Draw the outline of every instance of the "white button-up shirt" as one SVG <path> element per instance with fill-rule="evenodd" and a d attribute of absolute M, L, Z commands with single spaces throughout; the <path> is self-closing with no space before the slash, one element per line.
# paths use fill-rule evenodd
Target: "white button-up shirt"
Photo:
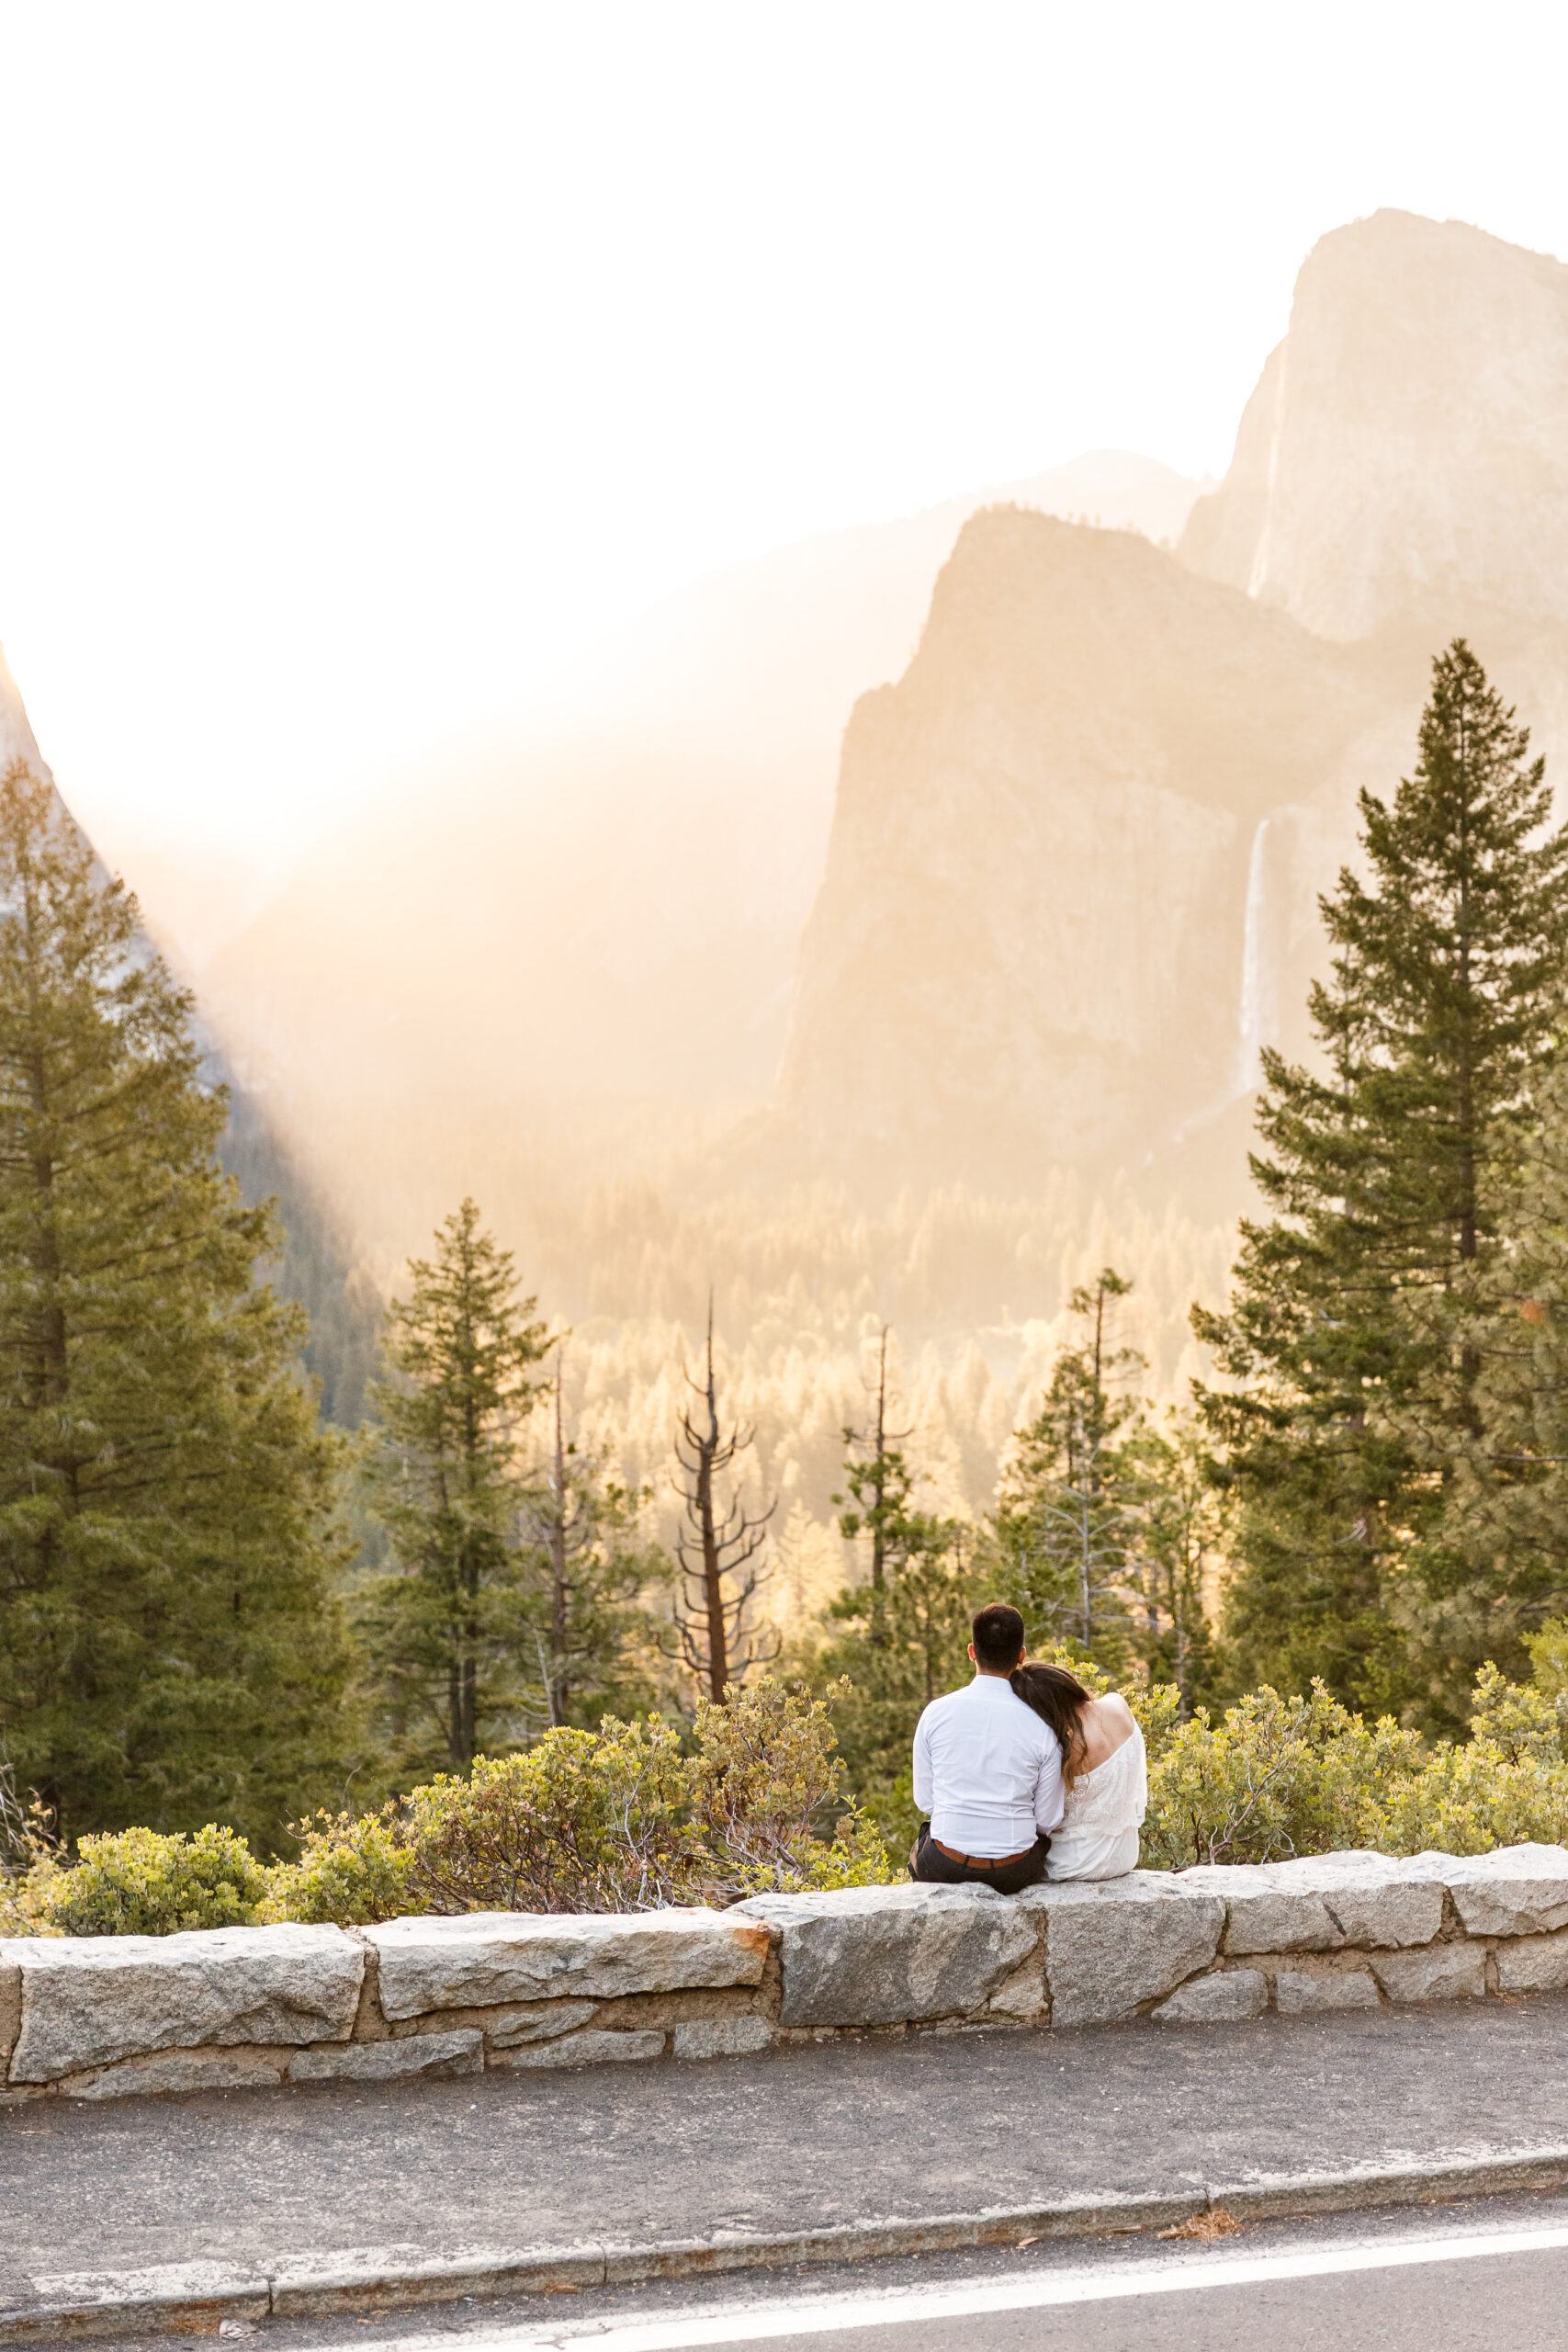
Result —
<path fill-rule="evenodd" d="M 969 1685 L 932 1702 L 922 1713 L 914 1736 L 913 1794 L 916 1807 L 930 1815 L 931 1836 L 957 1851 L 987 1859 L 1020 1853 L 1062 1823 L 1065 1803 L 1060 1747 L 1055 1732 L 1015 1693 L 1005 1678 L 977 1673 Z"/>

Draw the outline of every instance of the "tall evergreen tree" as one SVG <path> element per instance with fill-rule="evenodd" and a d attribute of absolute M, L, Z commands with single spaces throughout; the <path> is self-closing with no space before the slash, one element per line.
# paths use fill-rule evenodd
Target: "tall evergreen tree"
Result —
<path fill-rule="evenodd" d="M 1453 1460 L 1474 1434 L 1479 1358 L 1465 1345 L 1450 1378 L 1445 1338 L 1411 1301 L 1438 1295 L 1491 1254 L 1528 1116 L 1527 1080 L 1550 1055 L 1568 927 L 1568 832 L 1551 831 L 1543 765 L 1462 639 L 1436 658 L 1416 768 L 1391 802 L 1360 795 L 1367 884 L 1347 869 L 1320 907 L 1334 954 L 1330 981 L 1314 987 L 1309 1006 L 1325 1068 L 1310 1071 L 1267 1051 L 1253 1175 L 1273 1216 L 1245 1224 L 1228 1315 L 1194 1311 L 1194 1325 L 1235 1387 L 1201 1391 L 1201 1407 L 1241 1507 L 1237 1547 L 1246 1565 L 1232 1584 L 1225 1624 L 1243 1674 L 1297 1690 L 1320 1674 L 1339 1698 L 1360 1706 L 1404 1705 L 1438 1719 L 1461 1703 L 1464 1668 L 1416 1651 L 1403 1628 L 1421 1611 L 1421 1583 L 1441 1577 L 1443 1490 Z M 1417 1444 L 1401 1416 L 1419 1394 L 1447 1397 Z"/>
<path fill-rule="evenodd" d="M 1174 1684 L 1179 1694 L 1182 1718 L 1215 1691 L 1217 1663 L 1208 1609 L 1208 1587 L 1219 1572 L 1226 1531 L 1226 1502 L 1213 1483 L 1202 1432 L 1190 1413 L 1171 1409 L 1162 1425 L 1148 1422 L 1129 1439 L 1121 1461 L 1121 1484 L 1130 1508 L 1123 1532 L 1125 1592 L 1131 1617 L 1133 1642 L 1150 1682 Z"/>
<path fill-rule="evenodd" d="M 66 1837 L 135 1823 L 176 1829 L 216 1819 L 268 1842 L 293 1814 L 334 1792 L 344 1769 L 346 1648 L 331 1589 L 341 1559 L 331 1526 L 338 1462 L 297 1367 L 305 1324 L 254 1279 L 256 1262 L 279 1246 L 269 1207 L 248 1207 L 215 1159 L 227 1101 L 202 1083 L 190 1001 L 140 934 L 134 899 L 102 873 L 48 785 L 18 763 L 0 777 L 0 1735 L 21 1782 L 39 1789 Z"/>
<path fill-rule="evenodd" d="M 845 1481 L 851 1500 L 839 1518 L 843 1535 L 868 1547 L 867 1577 L 836 1595 L 827 1613 L 830 1637 L 810 1664 L 819 1689 L 849 1678 L 852 1689 L 835 1707 L 835 1726 L 850 1787 L 896 1842 L 913 1838 L 916 1819 L 911 1792 L 911 1741 L 919 1714 L 931 1699 L 967 1681 L 972 1670 L 965 1657 L 976 1598 L 973 1530 L 957 1520 L 919 1508 L 913 1500 L 918 1476 L 903 1449 L 887 1442 L 886 1356 L 881 1355 L 878 1381 L 880 1447 L 848 1429 Z"/>
<path fill-rule="evenodd" d="M 1108 1266 L 1091 1284 L 1074 1289 L 1067 1305 L 1084 1329 L 1079 1344 L 1060 1351 L 1038 1414 L 1018 1434 L 1014 1455 L 1003 1481 L 991 1531 L 1010 1597 L 1024 1615 L 1030 1644 L 1041 1649 L 1068 1638 L 1109 1666 L 1121 1662 L 1128 1646 L 1126 1589 L 1136 1495 L 1129 1448 L 1143 1409 L 1127 1384 L 1145 1367 L 1137 1351 L 1114 1341 L 1115 1306 L 1134 1286 Z"/>
<path fill-rule="evenodd" d="M 563 1351 L 558 1350 L 548 1453 L 533 1473 L 524 1508 L 524 1525 L 533 1550 L 532 1646 L 538 1667 L 542 1724 L 593 1726 L 608 1706 L 621 1716 L 653 1702 L 656 1693 L 637 1661 L 655 1639 L 643 1595 L 670 1582 L 671 1563 L 641 1530 L 649 1490 L 630 1488 L 610 1476 L 604 1453 L 568 1435 L 563 1394 Z"/>
<path fill-rule="evenodd" d="M 843 1494 L 834 1494 L 833 1502 L 841 1508 L 840 1531 L 848 1541 L 865 1537 L 869 1545 L 868 1637 L 874 1645 L 882 1645 L 887 1639 L 886 1609 L 890 1562 L 896 1570 L 908 1540 L 910 1478 L 905 1457 L 898 1448 L 909 1430 L 893 1431 L 888 1427 L 887 1359 L 889 1332 L 886 1325 L 880 1334 L 874 1414 L 866 1430 L 846 1427 L 841 1433 L 849 1452 L 844 1471 L 850 1499 L 846 1508 Z"/>
<path fill-rule="evenodd" d="M 1418 1340 L 1435 1358 L 1436 1371 L 1390 1417 L 1419 1459 L 1450 1453 L 1435 1540 L 1426 1546 L 1422 1575 L 1397 1596 L 1407 1635 L 1420 1657 L 1458 1661 L 1470 1672 L 1490 1658 L 1518 1681 L 1530 1674 L 1532 1639 L 1568 1605 L 1568 1060 L 1560 1057 L 1542 1070 L 1536 1094 L 1537 1120 L 1520 1152 L 1516 1178 L 1500 1216 L 1501 1246 L 1461 1268 L 1447 1292 L 1417 1294 L 1407 1305 Z"/>
<path fill-rule="evenodd" d="M 543 1385 L 529 1376 L 548 1346 L 534 1297 L 521 1298 L 513 1259 L 483 1230 L 477 1204 L 468 1198 L 436 1232 L 434 1260 L 411 1261 L 412 1295 L 389 1307 L 385 1351 L 394 1376 L 371 1390 L 380 1421 L 370 1467 L 372 1508 L 389 1535 L 391 1569 L 366 1584 L 360 1618 L 383 1716 L 395 1742 L 394 1762 L 404 1770 L 437 1767 L 466 1772 L 482 1746 L 510 1743 L 526 1731 L 532 1649 L 529 1564 L 520 1528 L 519 1439 Z"/>

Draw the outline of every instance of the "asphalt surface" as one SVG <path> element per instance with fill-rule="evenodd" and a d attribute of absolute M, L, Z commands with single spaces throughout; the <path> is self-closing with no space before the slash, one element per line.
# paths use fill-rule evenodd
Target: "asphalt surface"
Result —
<path fill-rule="evenodd" d="M 1507 2199 L 1252 2227 L 1221 2243 L 1160 2245 L 1145 2238 L 908 2259 L 834 2271 L 644 2284 L 558 2300 L 532 2298 L 437 2309 L 394 2318 L 266 2322 L 254 2330 L 257 2352 L 671 2352 L 773 2341 L 808 2352 L 1559 2352 L 1568 2335 L 1568 2244 L 1542 2249 L 1518 2244 L 1548 2233 L 1568 2243 L 1568 2196 Z"/>
<path fill-rule="evenodd" d="M 739 2060 L 491 2075 L 468 2081 L 239 2092 L 93 2106 L 44 2100 L 0 2111 L 0 2284 L 49 2275 L 211 2260 L 265 2264 L 281 2256 L 394 2247 L 422 2254 L 461 2248 L 703 2237 L 719 2229 L 770 2232 L 1214 2184 L 1568 2143 L 1568 1997 L 1539 1997 L 1228 2026 L 897 2038 L 872 2037 Z"/>

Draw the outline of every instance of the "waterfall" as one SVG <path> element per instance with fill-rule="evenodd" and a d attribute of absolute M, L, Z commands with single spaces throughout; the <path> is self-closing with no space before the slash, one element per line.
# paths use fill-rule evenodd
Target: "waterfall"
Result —
<path fill-rule="evenodd" d="M 1258 825 L 1251 846 L 1245 906 L 1244 936 L 1238 1026 L 1237 1092 L 1256 1090 L 1261 1080 L 1261 1049 L 1265 1042 L 1265 1026 L 1272 1008 L 1264 1001 L 1267 976 L 1265 938 L 1266 841 L 1271 820 L 1266 816 Z"/>

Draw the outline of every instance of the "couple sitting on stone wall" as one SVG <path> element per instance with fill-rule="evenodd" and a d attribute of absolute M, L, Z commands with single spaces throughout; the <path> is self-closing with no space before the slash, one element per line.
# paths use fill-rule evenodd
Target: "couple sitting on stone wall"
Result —
<path fill-rule="evenodd" d="M 1096 1700 L 1062 1667 L 1025 1662 L 1023 1620 L 1015 1609 L 997 1602 L 974 1616 L 969 1656 L 976 1669 L 972 1683 L 929 1704 L 919 1719 L 914 1740 L 913 1793 L 916 1805 L 928 1815 L 909 1857 L 913 1878 L 939 1883 L 983 1883 L 1010 1895 L 1043 1880 L 1097 1880 L 1122 1875 L 1136 1866 L 1146 1799 L 1146 1762 L 1142 1735 L 1124 1699 L 1112 1692 Z"/>

